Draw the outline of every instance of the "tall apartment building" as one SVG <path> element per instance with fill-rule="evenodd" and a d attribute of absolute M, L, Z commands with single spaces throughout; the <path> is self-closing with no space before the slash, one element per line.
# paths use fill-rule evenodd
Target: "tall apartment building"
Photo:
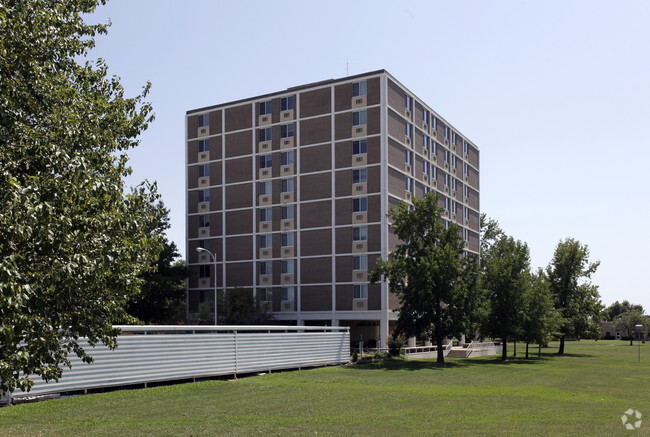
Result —
<path fill-rule="evenodd" d="M 295 87 L 282 91 L 186 112 L 187 182 L 187 261 L 192 273 L 188 283 L 187 303 L 190 315 L 198 313 L 201 302 L 213 302 L 213 284 L 215 272 L 220 296 L 234 288 L 252 288 L 256 300 L 283 323 L 350 325 L 352 341 L 386 341 L 398 302 L 385 283 L 370 285 L 367 277 L 379 257 L 385 258 L 398 242 L 387 222 L 386 213 L 390 207 L 432 191 L 439 193 L 445 221 L 459 223 L 469 252 L 479 253 L 479 151 L 475 145 L 386 71 L 379 71 Z M 209 254 L 196 252 L 200 246 L 217 255 L 217 272 Z"/>

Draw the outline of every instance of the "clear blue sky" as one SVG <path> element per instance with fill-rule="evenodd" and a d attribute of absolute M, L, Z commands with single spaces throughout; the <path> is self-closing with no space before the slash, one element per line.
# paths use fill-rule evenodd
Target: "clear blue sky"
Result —
<path fill-rule="evenodd" d="M 625 298 L 650 310 L 649 260 L 650 140 L 650 2 L 644 1 L 399 1 L 225 1 L 111 0 L 87 21 L 113 21 L 108 36 L 100 36 L 92 56 L 106 59 L 111 73 L 121 77 L 129 95 L 134 95 L 148 79 L 153 85 L 150 97 L 157 119 L 142 137 L 142 145 L 131 153 L 132 185 L 143 179 L 156 180 L 171 215 L 170 237 L 185 252 L 184 114 L 187 110 L 276 91 L 292 86 L 384 68 L 477 144 L 481 151 L 481 211 L 498 220 L 505 232 L 529 244 L 533 268 L 548 265 L 558 241 L 569 236 L 589 245 L 592 260 L 602 261 L 594 279 L 605 305 Z"/>

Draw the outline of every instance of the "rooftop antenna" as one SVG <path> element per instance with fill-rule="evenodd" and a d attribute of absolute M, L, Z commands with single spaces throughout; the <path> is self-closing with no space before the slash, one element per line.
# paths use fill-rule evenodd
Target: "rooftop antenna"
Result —
<path fill-rule="evenodd" d="M 346 77 L 349 76 L 349 64 L 347 58 L 346 59 Z"/>

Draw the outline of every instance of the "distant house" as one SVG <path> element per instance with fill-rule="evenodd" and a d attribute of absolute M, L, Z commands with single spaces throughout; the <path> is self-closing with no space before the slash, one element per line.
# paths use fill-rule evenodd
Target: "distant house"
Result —
<path fill-rule="evenodd" d="M 601 329 L 601 339 L 616 340 L 628 340 L 630 339 L 627 332 L 621 331 L 615 329 L 612 321 L 603 321 L 598 323 Z M 640 332 L 634 332 L 633 337 L 635 340 L 642 339 L 644 333 Z"/>

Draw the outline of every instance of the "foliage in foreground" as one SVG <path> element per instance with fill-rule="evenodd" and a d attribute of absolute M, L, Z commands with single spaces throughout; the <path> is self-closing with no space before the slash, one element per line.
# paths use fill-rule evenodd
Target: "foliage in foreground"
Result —
<path fill-rule="evenodd" d="M 477 263 L 473 257 L 463 257 L 464 243 L 458 224 L 449 222 L 447 228 L 441 219 L 443 209 L 438 204 L 439 196 L 431 192 L 422 199 L 414 198 L 412 210 L 403 202 L 396 208 L 391 208 L 388 214 L 394 232 L 401 242 L 389 255 L 387 260 L 379 259 L 371 277 L 371 282 L 377 282 L 382 278 L 388 282 L 390 291 L 398 296 L 400 304 L 395 333 L 411 336 L 424 335 L 437 345 L 438 362 L 444 362 L 443 340 L 450 335 L 458 336 L 467 330 L 473 321 L 473 306 L 479 301 L 474 294 L 476 290 Z"/>
<path fill-rule="evenodd" d="M 112 324 L 133 321 L 123 309 L 129 298 L 138 292 L 142 272 L 147 271 L 161 249 L 159 209 L 153 207 L 158 198 L 154 186 L 142 185 L 126 194 L 123 179 L 131 173 L 126 152 L 138 144 L 137 136 L 153 119 L 150 105 L 144 102 L 148 87 L 138 97 L 126 98 L 118 78 L 107 76 L 107 67 L 103 62 L 79 64 L 74 60 L 86 55 L 93 46 L 95 35 L 106 33 L 106 25 L 86 25 L 80 15 L 93 12 L 99 2 L 95 0 L 50 1 L 46 0 L 17 1 L 0 1 L 0 252 L 0 391 L 28 390 L 32 383 L 25 375 L 36 373 L 47 381 L 61 377 L 61 366 L 68 364 L 68 355 L 73 353 L 87 362 L 92 360 L 77 342 L 80 337 L 87 337 L 91 345 L 101 342 L 113 348 L 116 340 Z"/>

